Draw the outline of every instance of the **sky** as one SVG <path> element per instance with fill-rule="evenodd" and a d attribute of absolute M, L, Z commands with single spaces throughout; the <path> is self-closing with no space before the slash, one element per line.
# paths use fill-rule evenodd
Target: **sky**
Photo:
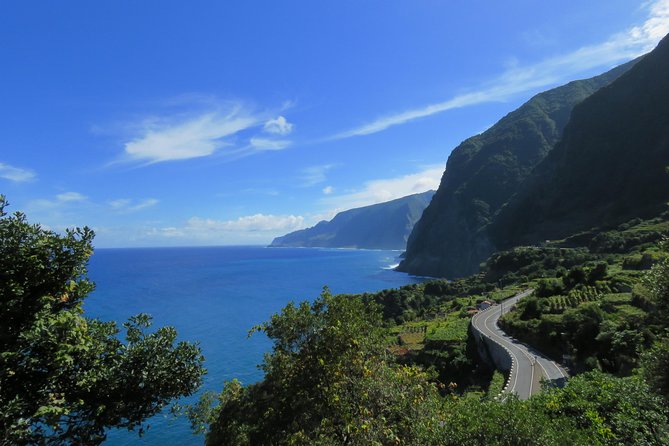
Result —
<path fill-rule="evenodd" d="M 466 138 L 478 134 L 537 93 L 575 79 L 593 76 L 651 50 L 669 30 L 669 0 L 543 1 L 446 0 L 198 1 L 146 0 L 54 1 L 0 1 L 0 192 L 10 201 L 9 211 L 24 211 L 30 220 L 57 231 L 88 225 L 96 231 L 95 247 L 121 247 L 267 244 L 276 236 L 331 218 L 336 212 L 437 188 L 450 151 Z"/>

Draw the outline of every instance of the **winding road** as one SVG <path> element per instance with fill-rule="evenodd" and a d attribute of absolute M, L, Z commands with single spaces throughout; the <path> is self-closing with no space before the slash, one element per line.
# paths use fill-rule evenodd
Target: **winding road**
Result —
<path fill-rule="evenodd" d="M 505 388 L 503 393 L 516 393 L 520 399 L 526 399 L 541 390 L 540 382 L 544 378 L 558 386 L 562 386 L 568 377 L 567 372 L 556 363 L 532 348 L 506 335 L 499 327 L 497 323 L 501 315 L 510 311 L 517 301 L 531 294 L 534 290 L 527 290 L 488 308 L 476 314 L 472 319 L 472 325 L 481 335 L 502 346 L 511 357 L 512 365 Z"/>

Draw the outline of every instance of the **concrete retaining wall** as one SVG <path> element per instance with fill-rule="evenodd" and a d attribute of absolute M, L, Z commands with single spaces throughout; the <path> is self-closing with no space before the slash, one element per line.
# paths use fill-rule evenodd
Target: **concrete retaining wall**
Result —
<path fill-rule="evenodd" d="M 517 366 L 511 354 L 508 349 L 492 339 L 485 336 L 470 322 L 469 330 L 475 339 L 480 356 L 490 365 L 498 370 L 507 374 L 507 379 L 503 388 L 503 392 L 507 391 L 516 371 Z M 478 314 L 484 314 L 486 310 Z M 477 317 L 478 315 L 473 316 Z"/>

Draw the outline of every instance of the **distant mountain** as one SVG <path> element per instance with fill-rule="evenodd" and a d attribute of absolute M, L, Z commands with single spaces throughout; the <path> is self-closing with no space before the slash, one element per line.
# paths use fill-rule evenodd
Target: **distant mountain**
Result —
<path fill-rule="evenodd" d="M 575 107 L 562 139 L 525 182 L 518 193 L 500 213 L 489 229 L 494 243 L 498 248 L 550 239 L 557 239 L 595 227 L 611 227 L 636 217 L 645 218 L 655 216 L 666 209 L 669 198 L 669 35 L 648 55 L 609 86 L 598 91 Z"/>
<path fill-rule="evenodd" d="M 632 67 L 637 61 L 632 61 L 601 75 L 589 79 L 574 81 L 560 87 L 538 94 L 483 133 L 466 140 L 451 152 L 439 188 L 432 201 L 415 227 L 408 241 L 406 256 L 399 269 L 413 274 L 448 277 L 461 277 L 478 271 L 479 266 L 496 248 L 486 229 L 503 205 L 516 193 L 535 167 L 540 163 L 559 140 L 575 105 L 612 82 Z"/>
<path fill-rule="evenodd" d="M 412 195 L 387 202 L 354 209 L 338 213 L 331 221 L 322 221 L 313 227 L 307 229 L 296 231 L 274 239 L 270 246 L 275 247 L 321 247 L 375 249 L 405 249 L 407 239 L 414 225 L 434 195 L 434 190 Z"/>

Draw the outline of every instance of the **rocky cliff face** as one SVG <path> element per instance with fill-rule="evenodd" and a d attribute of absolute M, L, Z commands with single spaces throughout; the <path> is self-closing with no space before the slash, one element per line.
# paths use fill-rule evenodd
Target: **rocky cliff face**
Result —
<path fill-rule="evenodd" d="M 535 167 L 540 163 L 559 140 L 575 105 L 612 82 L 632 67 L 636 60 L 594 78 L 576 81 L 537 95 L 483 133 L 466 140 L 451 152 L 439 189 L 409 237 L 405 259 L 398 269 L 414 274 L 455 278 L 476 272 L 481 262 L 494 251 L 495 247 L 488 230 L 500 209 L 514 196 Z"/>

